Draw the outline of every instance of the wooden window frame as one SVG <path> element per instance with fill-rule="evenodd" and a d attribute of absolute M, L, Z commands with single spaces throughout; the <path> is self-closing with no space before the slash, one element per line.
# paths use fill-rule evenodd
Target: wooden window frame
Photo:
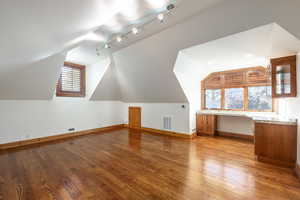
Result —
<path fill-rule="evenodd" d="M 87 68 L 83 65 L 81 65 L 69 62 L 64 62 L 64 66 L 72 68 L 80 69 L 81 76 L 80 81 L 80 92 L 74 92 L 62 91 L 62 80 L 61 73 L 57 84 L 56 91 L 56 96 L 61 97 L 85 97 L 86 93 L 86 74 L 85 69 Z"/>
<path fill-rule="evenodd" d="M 216 72 L 209 75 L 203 80 L 201 82 L 201 109 L 204 110 L 228 111 L 237 111 L 258 112 L 275 112 L 276 103 L 274 98 L 272 96 L 272 109 L 270 110 L 250 110 L 248 104 L 249 106 L 249 102 L 248 89 L 250 87 L 271 86 L 271 74 L 268 73 L 266 68 L 262 67 L 258 67 L 244 68 L 235 70 L 231 70 L 219 72 Z M 232 88 L 244 88 L 244 95 L 243 108 L 241 109 L 225 109 L 225 89 L 230 89 Z M 210 109 L 206 108 L 206 101 L 205 103 L 206 97 L 205 99 L 206 90 L 210 90 L 209 89 L 213 90 L 216 89 L 220 89 L 221 91 L 221 108 L 219 109 Z M 244 80 L 248 79 L 246 78 L 246 74 L 250 71 L 254 71 L 256 70 L 266 70 L 267 77 L 266 78 L 265 82 L 252 82 L 254 81 L 248 82 Z M 225 80 L 224 76 L 226 76 L 226 74 L 231 74 L 236 72 L 240 74 L 240 73 L 244 73 L 243 78 L 243 83 L 240 84 L 236 83 L 227 85 L 224 80 Z M 210 79 L 214 79 L 214 77 L 221 77 L 223 76 L 222 80 L 221 80 L 219 84 L 215 84 L 215 85 L 212 84 L 208 86 L 206 85 L 205 81 Z"/>

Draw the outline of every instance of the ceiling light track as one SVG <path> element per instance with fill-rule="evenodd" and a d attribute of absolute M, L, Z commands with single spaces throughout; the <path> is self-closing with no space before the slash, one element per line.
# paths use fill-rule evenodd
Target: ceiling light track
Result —
<path fill-rule="evenodd" d="M 123 34 L 119 34 L 114 38 L 105 43 L 102 49 L 107 49 L 111 48 L 112 44 L 116 42 L 119 43 L 120 43 L 130 35 L 137 35 L 149 24 L 157 20 L 159 20 L 160 23 L 163 23 L 165 19 L 166 16 L 170 14 L 170 13 L 175 7 L 175 5 L 173 4 L 169 4 L 165 9 L 165 10 L 157 14 L 155 14 L 153 18 L 147 22 L 139 25 L 134 25 L 131 29 L 131 30 Z M 96 49 L 97 55 L 101 55 L 99 53 L 100 49 L 98 48 Z"/>

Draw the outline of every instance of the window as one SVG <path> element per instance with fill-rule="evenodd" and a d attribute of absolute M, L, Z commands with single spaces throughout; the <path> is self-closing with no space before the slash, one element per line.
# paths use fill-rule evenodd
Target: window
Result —
<path fill-rule="evenodd" d="M 65 62 L 63 67 L 61 68 L 61 72 L 59 80 L 57 86 L 56 94 L 57 96 L 76 97 L 84 97 L 85 95 L 85 66 L 72 63 Z"/>
<path fill-rule="evenodd" d="M 202 102 L 201 107 L 202 109 L 221 110 L 252 111 L 257 111 L 270 112 L 274 111 L 273 108 L 272 87 L 271 84 L 271 74 L 268 68 L 258 66 L 258 67 L 245 68 L 241 69 L 231 70 L 220 72 L 216 72 L 212 73 L 205 78 L 201 82 L 201 96 Z"/>
<path fill-rule="evenodd" d="M 243 109 L 244 105 L 244 88 L 228 88 L 230 89 L 225 89 L 225 109 L 238 110 L 239 110 Z"/>
<path fill-rule="evenodd" d="M 205 96 L 205 101 L 206 109 L 221 109 L 221 90 L 219 89 L 213 90 L 209 89 L 211 90 L 206 90 L 205 93 L 206 93 Z"/>
<path fill-rule="evenodd" d="M 249 87 L 248 90 L 248 109 L 251 110 L 255 110 L 268 111 L 272 110 L 272 90 L 271 86 L 262 86 L 258 87 Z"/>

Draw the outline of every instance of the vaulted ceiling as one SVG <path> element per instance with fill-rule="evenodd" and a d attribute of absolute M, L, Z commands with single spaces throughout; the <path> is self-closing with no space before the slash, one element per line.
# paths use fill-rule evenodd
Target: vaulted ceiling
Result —
<path fill-rule="evenodd" d="M 291 0 L 286 4 L 279 0 L 273 1 L 269 0 L 265 1 L 253 0 L 236 0 L 232 1 L 227 1 L 202 12 L 195 16 L 185 21 L 129 46 L 114 53 L 113 58 L 116 64 L 117 76 L 121 87 L 122 95 L 122 100 L 126 102 L 177 102 L 190 101 L 187 94 L 184 92 L 185 86 L 181 81 L 179 76 L 174 74 L 174 67 L 180 51 L 188 48 L 206 43 L 221 38 L 262 26 L 276 22 L 281 28 L 275 27 L 272 25 L 268 26 L 261 31 L 267 34 L 261 34 L 255 33 L 247 35 L 238 40 L 234 39 L 230 40 L 232 44 L 226 47 L 233 49 L 238 46 L 235 52 L 239 51 L 246 54 L 245 49 L 252 53 L 257 47 L 256 55 L 261 56 L 265 56 L 263 60 L 269 56 L 277 56 L 292 52 L 295 53 L 299 50 L 295 46 L 300 36 L 300 30 L 295 19 L 300 16 L 296 11 L 295 7 L 300 6 L 300 2 Z M 222 56 L 222 50 L 227 57 L 231 51 L 228 51 L 220 42 L 215 48 L 205 49 L 198 48 L 189 61 L 183 64 L 183 68 L 197 65 L 200 67 L 191 75 L 195 76 L 211 72 L 210 66 L 205 66 L 200 68 L 201 62 L 194 62 L 194 60 L 206 60 L 208 62 L 206 50 L 211 53 L 210 59 L 220 60 Z M 227 62 L 228 66 L 224 66 L 218 70 L 224 70 L 231 67 L 232 63 Z M 282 40 L 282 34 L 289 31 L 289 37 Z M 198 88 L 200 81 L 192 84 L 196 86 L 189 85 L 188 87 Z M 280 44 L 284 41 L 290 49 L 286 49 Z M 280 52 L 276 47 L 281 46 Z M 194 99 L 199 102 L 199 97 Z M 236 62 L 235 65 L 242 65 Z M 185 81 L 189 82 L 188 77 Z M 95 93 L 101 92 L 96 90 Z"/>
<path fill-rule="evenodd" d="M 68 59 L 87 65 L 94 65 L 111 55 L 112 68 L 108 68 L 91 95 L 92 100 L 122 100 L 128 102 L 184 102 L 188 100 L 174 73 L 174 66 L 179 51 L 200 44 L 257 27 L 275 22 L 296 37 L 300 39 L 300 30 L 296 19 L 300 18 L 298 10 L 300 2 L 293 0 L 202 0 L 176 1 L 160 0 L 90 0 L 86 1 L 74 0 L 29 0 L 25 1 L 9 0 L 2 0 L 0 8 L 0 15 L 1 19 L 0 24 L 2 28 L 0 40 L 1 44 L 0 51 L 0 85 L 1 90 L 0 99 L 51 99 L 53 95 L 60 68 L 67 52 L 72 49 L 72 55 L 68 53 Z M 167 19 L 164 24 L 155 21 L 148 26 L 137 36 L 130 35 L 122 44 L 114 44 L 112 48 L 107 51 L 101 49 L 99 58 L 96 54 L 95 49 L 102 46 L 107 38 L 112 38 L 136 23 L 145 23 L 152 14 L 160 12 L 169 2 L 174 2 L 178 7 Z M 102 92 L 112 89 L 112 93 Z M 160 1 L 160 5 L 153 3 Z M 108 82 L 115 82 L 114 86 Z M 98 67 L 103 67 L 100 63 Z"/>
<path fill-rule="evenodd" d="M 187 97 L 189 102 L 193 104 L 198 109 L 200 109 L 200 90 L 201 92 L 200 84 L 203 79 L 211 73 L 221 71 L 248 67 L 261 66 L 268 67 L 270 63 L 271 58 L 294 55 L 300 52 L 300 40 L 275 23 L 270 23 L 272 24 L 265 25 L 249 30 L 228 36 L 182 50 L 179 53 L 174 67 L 174 71 Z"/>

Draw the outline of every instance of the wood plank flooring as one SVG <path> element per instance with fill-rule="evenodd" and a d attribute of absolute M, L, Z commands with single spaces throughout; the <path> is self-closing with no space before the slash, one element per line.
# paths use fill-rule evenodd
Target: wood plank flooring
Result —
<path fill-rule="evenodd" d="M 101 134 L 91 135 L 13 150 L 0 152 L 0 200 L 113 200 L 121 200 L 125 199 L 134 200 L 157 200 L 161 199 L 174 200 L 202 200 L 218 199 L 233 200 L 237 199 L 246 200 L 260 199 L 265 200 L 279 200 L 283 199 L 296 200 L 300 199 L 300 183 L 292 169 L 288 169 L 257 162 L 254 158 L 254 151 L 253 144 L 244 141 L 222 138 L 198 137 L 192 140 L 156 135 L 125 129 L 121 129 Z"/>

